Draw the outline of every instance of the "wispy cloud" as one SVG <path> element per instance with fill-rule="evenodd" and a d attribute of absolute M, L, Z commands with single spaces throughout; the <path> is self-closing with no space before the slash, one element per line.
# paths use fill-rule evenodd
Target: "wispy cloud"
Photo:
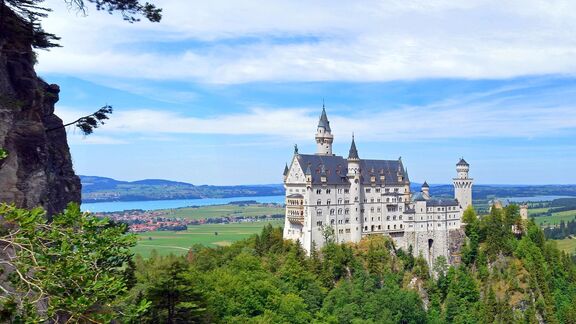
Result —
<path fill-rule="evenodd" d="M 357 110 L 351 114 L 341 115 L 329 112 L 329 116 L 333 132 L 337 137 L 346 138 L 353 132 L 364 141 L 422 141 L 442 139 L 525 138 L 556 136 L 576 129 L 576 107 L 569 103 L 559 102 L 558 98 L 573 95 L 576 89 L 557 89 L 537 92 L 532 95 L 517 96 L 516 92 L 533 85 L 526 83 L 483 92 L 479 92 L 464 96 L 455 96 L 433 103 L 392 108 L 378 107 L 371 110 Z M 281 108 L 265 107 L 254 107 L 240 113 L 222 114 L 205 117 L 190 117 L 183 113 L 146 109 L 125 110 L 116 112 L 105 126 L 99 130 L 103 135 L 113 137 L 117 134 L 145 134 L 150 138 L 157 136 L 164 138 L 172 134 L 200 134 L 251 135 L 266 136 L 272 139 L 309 140 L 315 131 L 319 109 L 302 107 Z M 70 120 L 80 112 L 74 109 L 60 107 L 59 114 Z"/>

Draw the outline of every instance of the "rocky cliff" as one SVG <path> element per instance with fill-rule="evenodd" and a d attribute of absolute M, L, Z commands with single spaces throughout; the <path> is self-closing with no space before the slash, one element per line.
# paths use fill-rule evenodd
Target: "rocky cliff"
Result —
<path fill-rule="evenodd" d="M 52 84 L 48 84 L 39 78 L 34 71 L 35 56 L 28 38 L 23 35 L 26 31 L 22 28 L 3 28 L 0 40 L 0 146 L 8 152 L 8 157 L 0 163 L 0 201 L 14 203 L 18 206 L 27 208 L 42 206 L 51 214 L 63 210 L 68 202 L 80 202 L 81 188 L 80 179 L 74 173 L 65 131 L 62 127 L 62 120 L 54 114 L 54 106 L 59 98 L 59 86 Z"/>

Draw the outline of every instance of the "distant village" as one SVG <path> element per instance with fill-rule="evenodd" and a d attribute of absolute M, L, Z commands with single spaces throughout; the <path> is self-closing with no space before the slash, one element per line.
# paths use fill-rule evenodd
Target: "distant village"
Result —
<path fill-rule="evenodd" d="M 128 210 L 116 212 L 109 212 L 95 213 L 95 216 L 102 218 L 107 218 L 113 221 L 127 224 L 129 232 L 136 233 L 140 233 L 154 231 L 183 231 L 187 230 L 188 226 L 194 226 L 206 224 L 221 224 L 264 221 L 284 218 L 284 214 L 262 215 L 250 217 L 248 216 L 236 215 L 217 217 L 201 218 L 195 219 L 179 217 L 169 217 L 169 210 L 141 210 Z"/>

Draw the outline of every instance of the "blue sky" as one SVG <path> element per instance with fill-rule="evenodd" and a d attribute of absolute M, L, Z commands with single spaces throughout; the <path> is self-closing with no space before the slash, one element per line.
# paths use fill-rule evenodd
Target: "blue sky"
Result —
<path fill-rule="evenodd" d="M 569 1 L 511 1 L 504 4 L 497 1 L 306 1 L 284 0 L 262 3 L 247 0 L 194 3 L 173 0 L 158 2 L 164 9 L 163 23 L 125 23 L 118 17 L 91 10 L 86 18 L 54 1 L 55 10 L 46 21 L 45 29 L 61 36 L 63 47 L 40 53 L 37 71 L 47 81 L 62 86 L 57 112 L 67 122 L 109 103 L 116 109 L 110 122 L 86 138 L 70 127 L 68 134 L 75 167 L 78 174 L 105 176 L 126 180 L 161 178 L 201 184 L 241 184 L 280 183 L 284 163 L 290 160 L 295 142 L 302 152 L 315 152 L 314 132 L 324 99 L 335 139 L 334 153 L 346 155 L 353 131 L 361 158 L 396 159 L 401 155 L 413 182 L 448 183 L 455 174 L 455 164 L 462 155 L 471 165 L 471 174 L 479 184 L 510 184 L 576 183 L 576 144 L 574 140 L 576 133 L 576 59 L 576 5 Z"/>

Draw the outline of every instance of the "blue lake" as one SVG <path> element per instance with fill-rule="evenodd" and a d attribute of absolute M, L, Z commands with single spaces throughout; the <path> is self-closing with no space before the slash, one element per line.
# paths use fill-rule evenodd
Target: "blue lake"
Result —
<path fill-rule="evenodd" d="M 535 202 L 550 201 L 561 198 L 575 198 L 572 196 L 552 196 L 554 195 L 548 196 L 546 196 L 542 195 L 544 196 L 523 197 L 518 197 L 498 198 L 502 200 L 507 200 L 511 202 Z"/>
<path fill-rule="evenodd" d="M 196 206 L 218 205 L 238 201 L 244 201 L 248 200 L 252 201 L 256 201 L 260 203 L 278 203 L 282 204 L 286 201 L 284 196 L 260 196 L 258 197 L 243 197 L 221 198 L 192 199 L 174 200 L 162 200 L 140 201 L 105 202 L 95 203 L 83 203 L 81 206 L 82 211 L 99 212 L 109 212 L 136 209 L 148 210 L 165 209 Z"/>

